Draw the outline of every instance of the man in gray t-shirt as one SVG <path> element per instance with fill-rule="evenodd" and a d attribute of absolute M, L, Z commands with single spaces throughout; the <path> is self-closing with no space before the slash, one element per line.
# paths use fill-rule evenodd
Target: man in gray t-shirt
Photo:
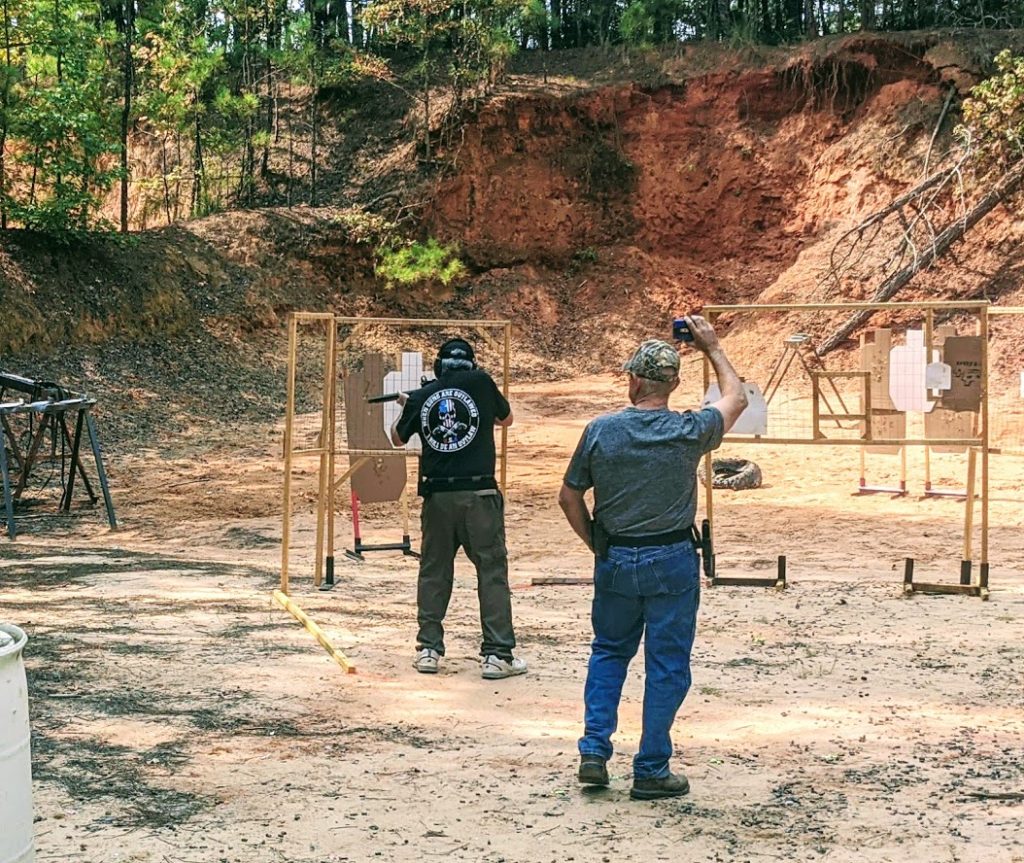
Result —
<path fill-rule="evenodd" d="M 585 784 L 608 785 L 607 761 L 611 754 L 619 701 L 628 666 L 644 637 L 646 672 L 642 736 L 634 762 L 631 798 L 648 800 L 684 795 L 690 788 L 685 776 L 670 773 L 671 727 L 690 685 L 690 655 L 695 634 L 700 582 L 697 554 L 690 536 L 696 512 L 696 467 L 702 455 L 716 448 L 747 405 L 744 389 L 710 325 L 698 315 L 686 318 L 695 348 L 706 354 L 718 377 L 722 398 L 699 412 L 668 410 L 668 397 L 680 382 L 678 349 L 656 339 L 644 342 L 622 369 L 629 372 L 629 408 L 596 418 L 586 427 L 565 475 L 559 501 L 572 528 L 593 551 L 595 532 L 607 536 L 607 554 L 595 558 L 592 618 L 594 636 L 585 689 L 585 731 L 579 742 L 579 780 Z M 583 495 L 593 488 L 594 506 L 592 514 Z"/>

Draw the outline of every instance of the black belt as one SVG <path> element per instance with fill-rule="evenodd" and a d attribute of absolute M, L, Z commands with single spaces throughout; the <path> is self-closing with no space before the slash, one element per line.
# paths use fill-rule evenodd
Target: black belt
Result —
<path fill-rule="evenodd" d="M 463 491 L 479 491 L 499 488 L 493 475 L 474 475 L 476 476 L 452 477 L 434 477 L 420 476 L 419 494 L 426 496 L 433 493 Z"/>
<path fill-rule="evenodd" d="M 694 542 L 694 530 L 692 526 L 687 528 L 658 534 L 639 536 L 611 535 L 608 540 L 608 546 L 629 547 L 636 548 L 662 546 L 674 544 L 687 541 Z"/>

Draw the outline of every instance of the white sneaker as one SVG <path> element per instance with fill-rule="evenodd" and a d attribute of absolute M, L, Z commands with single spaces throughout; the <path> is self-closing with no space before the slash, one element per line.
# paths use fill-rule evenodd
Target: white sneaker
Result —
<path fill-rule="evenodd" d="M 416 658 L 413 663 L 415 669 L 420 673 L 435 674 L 438 672 L 440 654 L 436 650 L 428 648 L 424 648 L 417 652 Z"/>
<path fill-rule="evenodd" d="M 527 664 L 525 660 L 514 658 L 510 661 L 502 659 L 493 654 L 484 658 L 482 662 L 482 678 L 487 679 L 500 679 L 527 673 Z"/>

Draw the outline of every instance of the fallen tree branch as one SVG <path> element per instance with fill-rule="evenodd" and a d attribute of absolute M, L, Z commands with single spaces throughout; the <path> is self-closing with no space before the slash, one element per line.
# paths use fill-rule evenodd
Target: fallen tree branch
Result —
<path fill-rule="evenodd" d="M 888 278 L 880 285 L 869 301 L 873 303 L 887 302 L 907 284 L 919 272 L 929 267 L 946 253 L 952 245 L 962 237 L 1000 203 L 1017 190 L 1024 178 L 1024 161 L 1021 161 L 1003 176 L 991 191 L 986 195 L 967 213 L 942 230 L 935 238 L 934 242 L 911 263 Z M 830 336 L 821 343 L 816 350 L 817 356 L 822 357 L 839 347 L 850 335 L 870 318 L 873 312 L 869 310 L 862 310 L 851 316 Z"/>
<path fill-rule="evenodd" d="M 894 252 L 890 260 L 901 259 L 908 246 L 913 247 L 913 232 L 915 227 L 940 194 L 951 181 L 960 177 L 960 168 L 967 157 L 965 153 L 958 162 L 924 179 L 917 185 L 843 234 L 835 243 L 830 254 L 830 268 L 827 275 L 822 278 L 821 283 L 833 278 L 838 289 L 841 284 L 841 273 L 857 265 L 867 255 L 889 216 L 896 214 L 901 220 L 903 240 L 901 248 Z M 914 209 L 914 217 L 908 222 L 903 211 L 908 205 Z M 846 245 L 847 249 L 841 260 L 837 260 L 837 252 Z"/>
<path fill-rule="evenodd" d="M 967 796 L 979 799 L 992 800 L 1024 800 L 1024 792 L 998 792 L 976 791 L 967 792 Z"/>
<path fill-rule="evenodd" d="M 956 93 L 957 89 L 954 85 L 950 85 L 950 88 L 931 137 L 925 159 L 924 164 L 923 173 L 927 175 L 928 168 L 931 155 L 937 137 Z"/>

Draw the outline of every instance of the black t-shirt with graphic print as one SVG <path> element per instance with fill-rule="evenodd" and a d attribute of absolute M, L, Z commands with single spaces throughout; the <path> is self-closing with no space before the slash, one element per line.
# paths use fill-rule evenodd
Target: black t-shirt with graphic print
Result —
<path fill-rule="evenodd" d="M 423 441 L 418 492 L 424 496 L 432 492 L 490 489 L 496 488 L 494 422 L 508 418 L 510 406 L 488 374 L 480 369 L 449 371 L 438 379 L 411 393 L 397 424 L 397 433 L 404 443 L 417 433 Z"/>

